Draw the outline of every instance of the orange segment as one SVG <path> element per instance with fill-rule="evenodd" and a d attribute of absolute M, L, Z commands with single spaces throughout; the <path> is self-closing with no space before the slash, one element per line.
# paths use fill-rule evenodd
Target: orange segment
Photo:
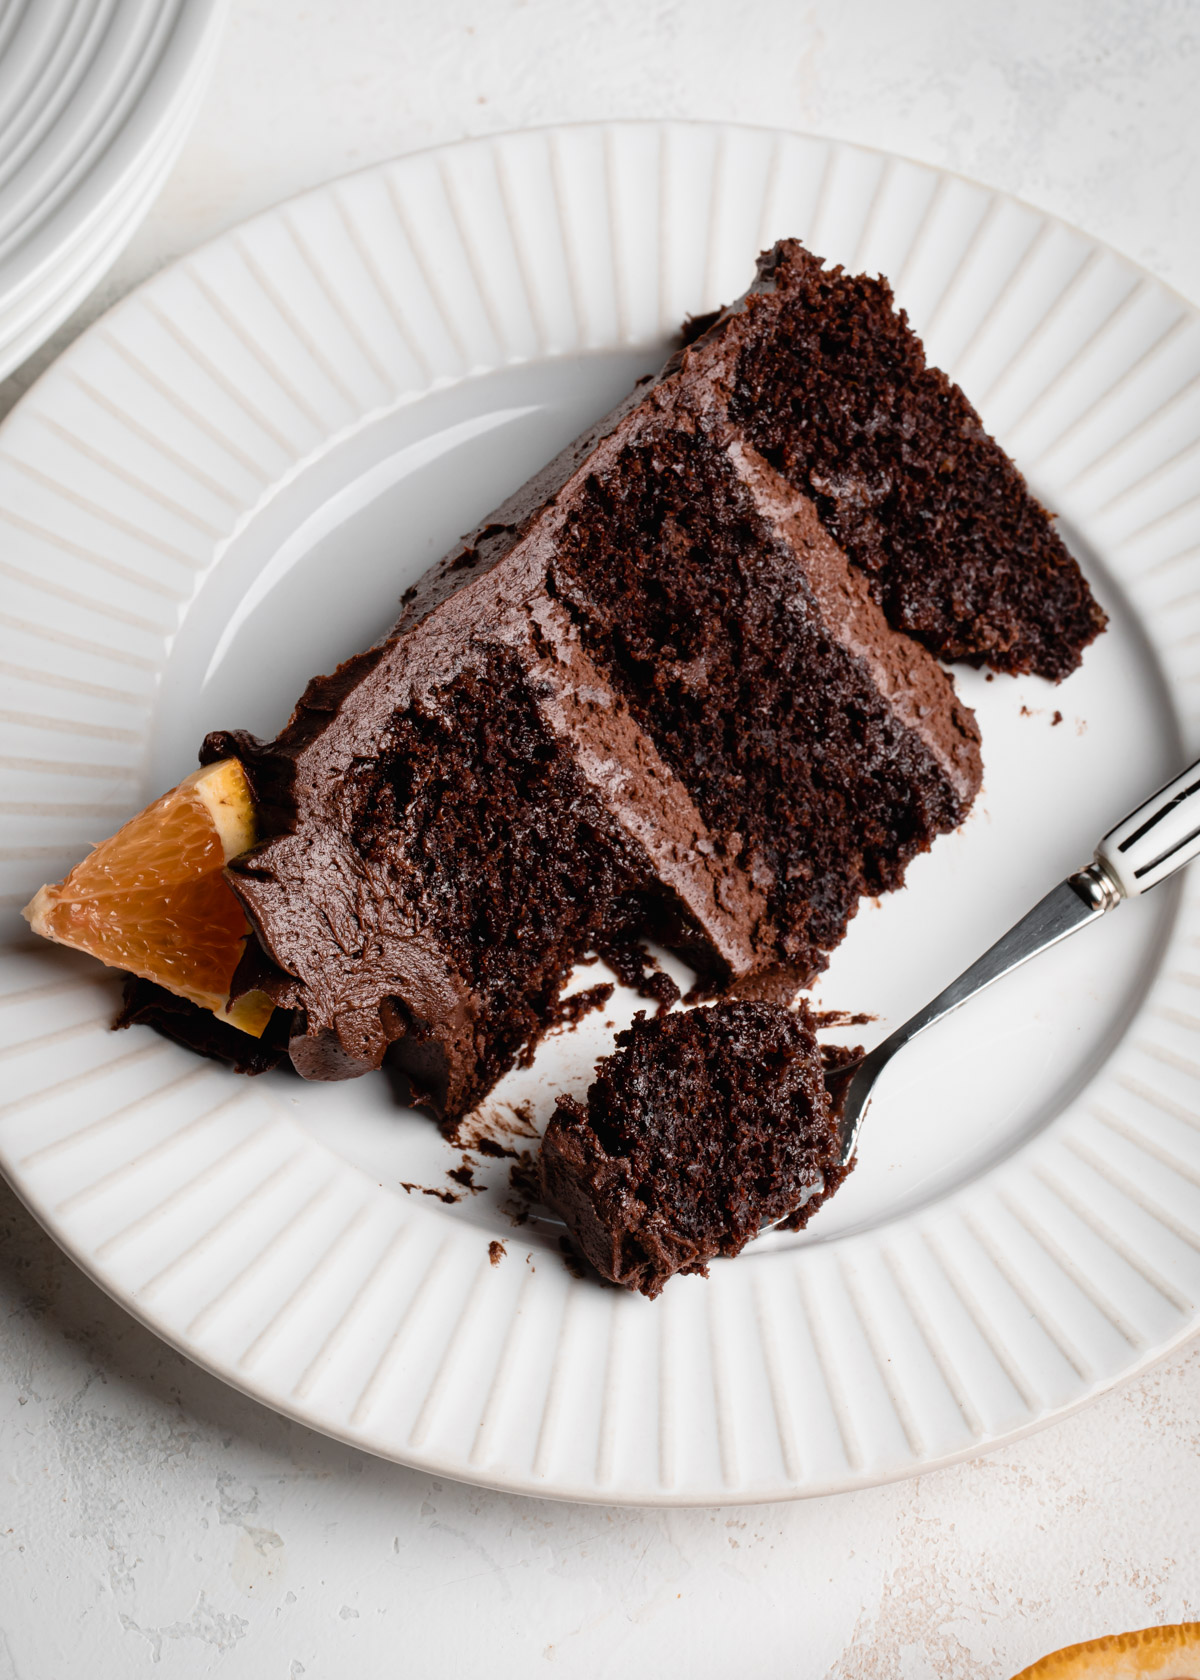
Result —
<path fill-rule="evenodd" d="M 156 982 L 254 1036 L 261 1036 L 274 1006 L 262 993 L 250 993 L 226 1009 L 231 982 L 249 930 L 241 905 L 222 874 L 224 863 L 255 843 L 254 808 L 243 769 L 235 758 L 200 769 L 142 811 L 80 862 L 60 884 L 42 887 L 23 913 L 36 933 Z"/>
<path fill-rule="evenodd" d="M 1099 1638 L 1054 1652 L 1021 1672 L 1014 1680 L 1200 1680 L 1200 1622 L 1153 1627 Z"/>

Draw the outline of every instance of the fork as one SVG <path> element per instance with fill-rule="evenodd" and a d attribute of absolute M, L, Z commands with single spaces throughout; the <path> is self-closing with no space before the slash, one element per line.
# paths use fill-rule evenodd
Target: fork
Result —
<path fill-rule="evenodd" d="M 1093 861 L 1058 884 L 1011 929 L 929 1003 L 859 1061 L 830 1074 L 828 1082 L 835 1100 L 841 1098 L 841 1159 L 844 1166 L 852 1160 L 877 1081 L 890 1062 L 908 1043 L 1016 968 L 1118 907 L 1125 899 L 1139 896 L 1174 874 L 1200 852 L 1200 760 L 1133 811 L 1104 836 L 1095 850 Z M 807 1189 L 799 1207 L 825 1188 L 821 1178 Z"/>

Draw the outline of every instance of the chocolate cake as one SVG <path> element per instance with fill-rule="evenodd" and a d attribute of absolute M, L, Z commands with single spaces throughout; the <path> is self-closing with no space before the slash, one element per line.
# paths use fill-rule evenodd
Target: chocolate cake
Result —
<path fill-rule="evenodd" d="M 851 280 L 787 241 L 768 254 L 747 297 L 706 325 L 660 374 L 567 450 L 412 589 L 392 635 L 310 686 L 275 742 L 223 731 L 206 739 L 201 759 L 238 755 L 250 779 L 264 842 L 227 871 L 255 932 L 233 990 L 265 989 L 287 1013 L 287 1054 L 304 1077 L 337 1080 L 391 1061 L 448 1126 L 471 1108 L 551 1018 L 563 979 L 583 954 L 651 935 L 687 958 L 708 994 L 787 998 L 822 967 L 862 896 L 898 887 L 911 858 L 964 819 L 981 782 L 978 730 L 932 653 L 1062 676 L 1104 622 L 1075 564 L 959 391 L 931 369 L 882 281 Z"/>
<path fill-rule="evenodd" d="M 780 1221 L 799 1229 L 841 1184 L 848 1170 L 841 1165 L 839 1129 L 825 1085 L 823 1060 L 807 1013 L 759 1002 L 735 1002 L 644 1019 L 616 1036 L 617 1052 L 599 1063 L 585 1105 L 561 1096 L 543 1141 L 539 1162 L 542 1195 L 562 1216 L 584 1255 L 603 1277 L 654 1298 L 677 1272 L 706 1274 L 709 1259 L 738 1254 L 763 1225 Z"/>

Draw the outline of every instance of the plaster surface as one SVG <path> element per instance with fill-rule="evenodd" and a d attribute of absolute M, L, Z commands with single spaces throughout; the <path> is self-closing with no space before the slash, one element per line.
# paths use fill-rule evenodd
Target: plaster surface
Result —
<path fill-rule="evenodd" d="M 114 1680 L 157 1671 L 180 1679 L 289 1680 L 337 1675 L 436 1677 L 723 1675 L 732 1668 L 805 1680 L 1003 1680 L 1047 1650 L 1107 1631 L 1200 1616 L 1200 1351 L 1194 1346 L 1077 1416 L 1000 1453 L 910 1482 L 838 1499 L 740 1510 L 631 1511 L 560 1505 L 481 1491 L 381 1463 L 305 1431 L 231 1391 L 158 1342 L 83 1278 L 0 1185 L 0 1680 Z M 811 129 L 901 151 L 1013 191 L 1106 239 L 1194 298 L 1200 298 L 1200 9 L 1195 0 L 741 0 L 309 0 L 234 0 L 220 63 L 195 130 L 157 206 L 113 271 L 52 342 L 0 387 L 2 413 L 82 327 L 154 269 L 252 212 L 353 167 L 444 140 L 548 121 L 615 116 L 720 118 Z"/>

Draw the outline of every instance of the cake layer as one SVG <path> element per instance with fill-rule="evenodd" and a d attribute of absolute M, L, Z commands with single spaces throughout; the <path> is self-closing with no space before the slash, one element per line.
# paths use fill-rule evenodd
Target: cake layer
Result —
<path fill-rule="evenodd" d="M 839 1129 L 826 1089 L 822 1059 L 808 1015 L 763 1003 L 738 1002 L 638 1020 L 616 1038 L 617 1053 L 600 1061 L 585 1104 L 562 1096 L 544 1136 L 538 1163 L 545 1201 L 560 1212 L 587 1259 L 605 1278 L 654 1298 L 675 1273 L 707 1273 L 707 1262 L 719 1256 L 735 1256 L 763 1225 L 786 1219 L 793 1229 L 803 1225 L 843 1181 Z"/>

